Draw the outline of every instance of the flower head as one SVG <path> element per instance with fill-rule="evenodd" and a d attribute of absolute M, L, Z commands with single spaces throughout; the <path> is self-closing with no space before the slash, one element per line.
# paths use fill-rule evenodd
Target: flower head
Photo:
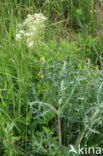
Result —
<path fill-rule="evenodd" d="M 37 42 L 38 41 L 43 37 L 44 28 L 45 26 L 45 21 L 48 19 L 40 13 L 36 13 L 32 15 L 28 14 L 26 19 L 25 19 L 23 23 L 19 23 L 18 26 L 19 31 L 18 32 L 16 35 L 16 40 L 19 41 L 20 41 L 22 38 L 24 42 L 25 41 L 26 46 L 29 48 L 33 48 L 34 46 Z"/>

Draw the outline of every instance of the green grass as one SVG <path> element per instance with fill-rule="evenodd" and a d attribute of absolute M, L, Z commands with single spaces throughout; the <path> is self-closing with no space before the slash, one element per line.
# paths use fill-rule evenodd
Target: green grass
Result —
<path fill-rule="evenodd" d="M 42 156 L 76 156 L 72 153 L 69 153 L 71 143 L 76 150 L 80 143 L 84 146 L 86 145 L 96 147 L 100 146 L 102 148 L 103 141 L 102 140 L 102 117 L 103 119 L 102 104 L 103 81 L 102 72 L 103 62 L 102 58 L 103 54 L 103 47 L 102 45 L 103 37 L 96 34 L 96 31 L 99 27 L 99 22 L 96 17 L 99 16 L 94 13 L 94 0 L 80 0 L 48 1 L 44 0 L 39 2 L 30 0 L 20 1 L 15 0 L 13 1 L 1 0 L 0 3 L 0 76 L 0 149 L 0 155 L 15 156 L 29 155 Z M 17 24 L 23 22 L 27 15 L 30 14 L 38 13 L 40 12 L 48 18 L 46 25 L 44 39 L 32 50 L 28 49 L 23 42 L 18 42 L 15 40 Z"/>

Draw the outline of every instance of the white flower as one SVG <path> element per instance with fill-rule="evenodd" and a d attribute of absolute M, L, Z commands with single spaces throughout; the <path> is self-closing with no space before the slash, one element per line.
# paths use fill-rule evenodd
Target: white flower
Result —
<path fill-rule="evenodd" d="M 48 19 L 40 13 L 39 14 L 35 13 L 34 16 L 35 18 L 39 20 L 46 21 Z"/>
<path fill-rule="evenodd" d="M 19 33 L 20 34 L 22 35 L 26 33 L 22 30 L 20 30 Z"/>
<path fill-rule="evenodd" d="M 21 22 L 20 24 L 19 22 L 18 27 L 22 27 L 23 26 Z"/>
<path fill-rule="evenodd" d="M 30 38 L 27 38 L 27 43 L 28 45 L 31 41 Z"/>
<path fill-rule="evenodd" d="M 34 26 L 32 26 L 31 29 L 31 31 L 35 32 L 37 28 Z"/>
<path fill-rule="evenodd" d="M 18 24 L 19 31 L 18 32 L 16 35 L 16 40 L 21 41 L 19 40 L 23 39 L 25 43 L 28 48 L 34 48 L 34 47 L 39 40 L 41 40 L 41 38 L 42 38 L 45 25 L 45 23 L 44 22 L 48 19 L 40 13 L 36 13 L 33 15 L 28 14 L 26 19 L 25 19 L 23 23 Z"/>
<path fill-rule="evenodd" d="M 30 48 L 32 48 L 34 44 L 34 43 L 32 40 L 31 42 L 26 45 Z"/>
<path fill-rule="evenodd" d="M 32 34 L 28 32 L 24 34 L 24 36 L 28 37 L 32 35 Z"/>
<path fill-rule="evenodd" d="M 21 39 L 21 35 L 19 34 L 20 33 L 16 34 L 16 39 L 17 41 Z"/>
<path fill-rule="evenodd" d="M 32 15 L 28 14 L 27 17 L 28 18 Z"/>

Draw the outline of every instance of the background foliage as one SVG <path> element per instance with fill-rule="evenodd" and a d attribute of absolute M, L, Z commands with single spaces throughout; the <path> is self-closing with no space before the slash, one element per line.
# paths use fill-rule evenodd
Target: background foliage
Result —
<path fill-rule="evenodd" d="M 54 0 L 43 0 L 39 1 L 25 0 L 20 1 L 16 0 L 12 1 L 2 0 L 0 2 L 0 80 L 0 155 L 10 156 L 23 155 L 27 156 L 31 155 L 40 156 L 71 156 L 76 154 L 70 153 L 70 143 L 77 150 L 78 144 L 86 145 L 96 147 L 100 146 L 102 148 L 103 141 L 102 136 L 103 127 L 102 123 L 103 113 L 102 109 L 103 105 L 103 78 L 102 74 L 103 60 L 102 61 L 103 53 L 103 49 L 102 42 L 103 40 L 101 26 L 98 17 L 99 13 L 95 12 L 95 4 L 101 9 L 101 1 L 87 0 L 60 0 L 62 1 Z M 32 50 L 30 50 L 23 44 L 18 43 L 15 39 L 17 24 L 23 22 L 27 15 L 30 14 L 38 13 L 40 12 L 48 18 L 46 25 L 44 39 Z M 101 31 L 100 35 L 97 31 Z"/>

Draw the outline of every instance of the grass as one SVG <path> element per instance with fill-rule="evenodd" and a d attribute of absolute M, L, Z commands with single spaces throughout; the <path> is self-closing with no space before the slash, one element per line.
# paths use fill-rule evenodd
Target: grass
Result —
<path fill-rule="evenodd" d="M 10 1 L 10 3 L 6 0 L 0 2 L 0 80 L 0 120 L 1 118 L 0 127 L 0 155 L 11 156 L 28 155 L 43 156 L 60 156 L 62 155 L 67 156 L 78 155 L 74 153 L 70 153 L 70 145 L 72 144 L 77 151 L 78 144 L 102 148 L 103 141 L 102 140 L 102 117 L 103 119 L 102 104 L 103 80 L 102 73 L 103 62 L 102 58 L 103 54 L 102 41 L 102 35 L 97 35 L 96 31 L 100 28 L 99 23 L 101 22 L 97 20 L 98 14 L 95 13 L 94 8 L 96 1 L 90 0 L 78 0 L 50 1 L 23 1 Z M 32 50 L 28 49 L 23 42 L 18 42 L 15 40 L 17 24 L 23 22 L 28 14 L 33 14 L 41 12 L 48 17 L 45 29 L 44 39 Z"/>

